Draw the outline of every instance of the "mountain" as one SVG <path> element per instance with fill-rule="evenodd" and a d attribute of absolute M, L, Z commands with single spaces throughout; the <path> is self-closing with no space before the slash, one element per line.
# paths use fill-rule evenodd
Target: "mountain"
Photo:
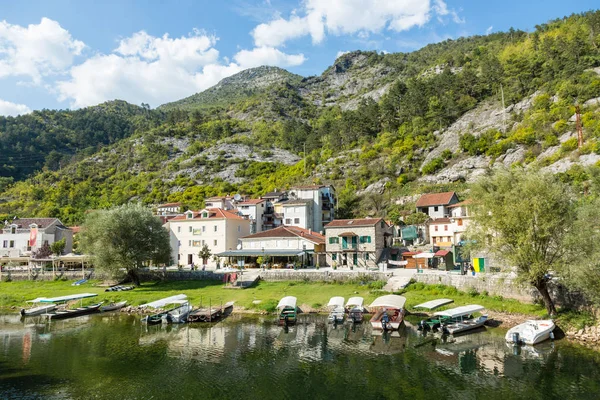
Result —
<path fill-rule="evenodd" d="M 104 208 L 130 201 L 152 204 L 177 200 L 192 208 L 201 207 L 206 196 L 238 192 L 255 195 L 301 183 L 332 183 L 338 188 L 340 216 L 399 215 L 399 211 L 412 209 L 416 193 L 437 190 L 468 191 L 468 183 L 495 166 L 525 165 L 550 170 L 586 193 L 600 174 L 600 59 L 600 12 L 592 11 L 547 22 L 529 33 L 517 30 L 443 41 L 410 53 L 383 54 L 357 51 L 342 55 L 319 76 L 303 78 L 278 68 L 260 67 L 241 72 L 194 96 L 150 110 L 120 103 L 120 113 L 105 105 L 76 112 L 45 111 L 10 119 L 10 134 L 0 122 L 0 143 L 7 142 L 15 155 L 27 150 L 30 142 L 37 153 L 54 150 L 69 157 L 57 167 L 38 163 L 29 179 L 8 160 L 0 177 L 0 219 L 18 214 L 60 217 L 65 223 L 79 223 L 88 208 Z M 577 145 L 575 106 L 581 109 L 584 145 Z M 14 134 L 17 125 L 29 139 L 27 143 Z"/>

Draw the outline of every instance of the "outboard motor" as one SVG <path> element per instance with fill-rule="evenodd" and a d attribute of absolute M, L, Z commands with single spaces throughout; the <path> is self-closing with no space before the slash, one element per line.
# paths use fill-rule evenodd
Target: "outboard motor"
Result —
<path fill-rule="evenodd" d="M 555 338 L 555 336 L 553 332 L 550 332 L 549 338 L 552 340 L 556 339 Z"/>
<path fill-rule="evenodd" d="M 512 339 L 513 343 L 517 345 L 520 344 L 520 337 L 518 332 L 514 332 L 513 334 L 512 332 Z"/>

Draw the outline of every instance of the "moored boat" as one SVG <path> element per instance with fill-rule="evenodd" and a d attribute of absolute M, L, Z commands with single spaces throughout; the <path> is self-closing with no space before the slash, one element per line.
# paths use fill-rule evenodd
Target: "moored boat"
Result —
<path fill-rule="evenodd" d="M 439 328 L 443 322 L 454 322 L 452 321 L 448 321 L 448 317 L 438 316 L 432 316 L 425 320 L 421 320 L 418 325 L 418 330 L 433 330 Z M 452 303 L 454 301 L 451 299 L 437 299 L 422 303 L 413 307 L 416 309 L 424 309 L 430 311 L 432 311 L 442 306 Z"/>
<path fill-rule="evenodd" d="M 484 307 L 479 305 L 468 305 L 437 312 L 434 315 L 443 318 L 442 323 L 442 332 L 454 335 L 459 333 L 478 328 L 484 325 L 487 320 L 487 315 L 483 315 L 478 317 L 473 316 L 474 313 L 484 310 Z"/>
<path fill-rule="evenodd" d="M 377 310 L 370 321 L 373 329 L 382 330 L 398 330 L 403 321 L 405 313 L 404 305 L 406 301 L 405 297 L 397 295 L 388 295 L 377 298 L 369 307 L 369 308 Z"/>
<path fill-rule="evenodd" d="M 54 313 L 44 314 L 47 318 L 51 320 L 72 318 L 90 314 L 99 312 L 99 309 L 103 303 L 102 302 L 94 304 L 88 306 L 80 307 L 73 309 L 58 310 Z"/>
<path fill-rule="evenodd" d="M 25 317 L 32 316 L 36 316 L 48 313 L 55 310 L 57 308 L 57 304 L 42 304 L 44 305 L 28 308 L 30 309 L 22 309 L 20 310 L 20 314 Z"/>
<path fill-rule="evenodd" d="M 187 317 L 191 309 L 187 300 L 187 296 L 184 294 L 178 294 L 139 306 L 142 308 L 150 308 L 159 309 L 172 304 L 177 304 L 177 306 L 165 311 L 146 316 L 141 321 L 150 325 L 159 324 L 165 322 L 169 322 L 182 323 L 187 321 Z M 170 313 L 174 313 L 173 314 L 169 316 Z"/>
<path fill-rule="evenodd" d="M 297 301 L 296 297 L 288 296 L 281 299 L 277 306 L 277 310 L 279 310 L 279 315 L 278 324 L 284 326 L 292 325 L 296 324 L 297 320 L 297 314 L 296 305 Z"/>
<path fill-rule="evenodd" d="M 351 297 L 346 304 L 346 308 L 348 309 L 348 321 L 351 321 L 353 323 L 361 323 L 363 319 L 364 307 L 363 308 L 364 299 L 361 297 Z"/>
<path fill-rule="evenodd" d="M 329 301 L 327 306 L 330 310 L 328 318 L 329 323 L 342 323 L 345 317 L 344 298 L 339 296 L 335 296 L 337 297 L 332 297 Z"/>
<path fill-rule="evenodd" d="M 41 315 L 48 314 L 57 309 L 57 304 L 66 303 L 64 302 L 75 300 L 80 300 L 84 298 L 93 297 L 98 295 L 91 293 L 84 293 L 80 294 L 69 295 L 51 298 L 43 297 L 35 298 L 37 299 L 26 301 L 29 303 L 40 303 L 41 305 L 27 309 L 21 309 L 20 314 L 25 317 Z"/>
<path fill-rule="evenodd" d="M 179 300 L 175 303 L 180 305 L 168 311 L 165 318 L 167 323 L 185 323 L 191 310 L 191 306 L 188 300 Z"/>
<path fill-rule="evenodd" d="M 506 334 L 505 338 L 508 343 L 533 345 L 544 341 L 552 337 L 555 326 L 554 322 L 551 320 L 529 320 L 508 330 Z"/>
<path fill-rule="evenodd" d="M 105 306 L 103 306 L 99 309 L 103 312 L 115 311 L 120 309 L 124 307 L 127 303 L 127 301 L 124 301 L 116 303 L 111 303 Z"/>
<path fill-rule="evenodd" d="M 230 314 L 233 309 L 234 303 L 233 301 L 225 304 L 225 305 L 217 307 L 202 308 L 194 309 L 189 313 L 187 321 L 190 322 L 214 322 L 218 321 L 222 318 Z"/>

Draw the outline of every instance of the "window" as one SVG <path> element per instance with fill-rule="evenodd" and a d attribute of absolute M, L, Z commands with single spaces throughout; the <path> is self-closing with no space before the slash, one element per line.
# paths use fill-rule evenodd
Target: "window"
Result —
<path fill-rule="evenodd" d="M 448 231 L 448 225 L 444 225 L 444 231 Z"/>
<path fill-rule="evenodd" d="M 192 246 L 192 242 L 190 239 L 188 242 L 188 246 L 191 247 Z"/>
<path fill-rule="evenodd" d="M 438 212 L 438 206 L 434 206 L 434 212 Z"/>
<path fill-rule="evenodd" d="M 291 225 L 291 220 L 292 219 L 288 218 L 285 220 L 285 224 L 287 225 Z"/>
<path fill-rule="evenodd" d="M 16 234 L 16 227 L 12 226 L 14 227 L 11 227 L 11 234 Z"/>
<path fill-rule="evenodd" d="M 214 227 L 214 232 L 217 232 L 218 228 L 218 227 L 216 224 Z"/>
<path fill-rule="evenodd" d="M 337 259 L 337 255 L 338 254 L 334 253 L 332 255 L 332 261 L 336 261 Z"/>
<path fill-rule="evenodd" d="M 187 213 L 186 215 L 186 219 L 192 219 L 193 217 L 193 213 Z"/>
<path fill-rule="evenodd" d="M 189 232 L 192 233 L 193 231 L 193 230 L 192 226 L 189 226 Z"/>
<path fill-rule="evenodd" d="M 44 240 L 43 244 L 44 246 L 48 246 L 49 244 L 48 240 Z"/>
<path fill-rule="evenodd" d="M 329 244 L 339 244 L 339 238 L 337 237 L 330 237 L 329 240 Z"/>
<path fill-rule="evenodd" d="M 458 226 L 462 226 L 463 224 L 463 220 L 461 219 L 457 219 L 457 224 Z"/>
<path fill-rule="evenodd" d="M 214 246 L 217 246 L 217 240 L 214 240 Z"/>
<path fill-rule="evenodd" d="M 237 230 L 239 232 L 241 232 L 241 227 L 242 226 L 238 225 Z"/>
<path fill-rule="evenodd" d="M 205 232 L 206 230 L 206 226 L 202 226 L 202 232 Z"/>
<path fill-rule="evenodd" d="M 8 240 L 4 240 L 3 243 L 3 248 L 7 248 L 8 246 Z"/>
<path fill-rule="evenodd" d="M 353 255 L 353 265 L 357 265 L 358 263 L 358 255 L 359 254 L 355 253 Z"/>
<path fill-rule="evenodd" d="M 180 248 L 181 244 L 181 241 L 178 241 L 178 245 Z"/>
<path fill-rule="evenodd" d="M 294 224 L 299 224 L 300 222 L 300 218 L 295 218 L 294 220 Z"/>
<path fill-rule="evenodd" d="M 434 231 L 437 232 L 438 231 L 438 227 L 436 224 L 434 227 Z"/>
<path fill-rule="evenodd" d="M 9 247 L 12 248 L 16 247 L 14 246 L 14 242 L 12 239 L 9 243 Z"/>
<path fill-rule="evenodd" d="M 181 233 L 181 227 L 180 225 L 177 229 L 178 233 Z"/>
<path fill-rule="evenodd" d="M 367 261 L 369 260 L 369 253 L 364 253 L 364 260 Z"/>
<path fill-rule="evenodd" d="M 371 236 L 360 236 L 360 243 L 371 243 Z"/>
<path fill-rule="evenodd" d="M 385 227 L 385 222 L 383 221 L 381 221 L 380 225 L 382 229 Z"/>
<path fill-rule="evenodd" d="M 207 212 L 203 212 L 202 214 L 202 218 L 208 218 L 208 213 Z"/>

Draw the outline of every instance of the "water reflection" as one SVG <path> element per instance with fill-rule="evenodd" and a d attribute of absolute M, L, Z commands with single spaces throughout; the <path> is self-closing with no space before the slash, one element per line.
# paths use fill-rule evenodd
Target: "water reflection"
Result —
<path fill-rule="evenodd" d="M 148 326 L 140 323 L 138 317 L 120 314 L 90 316 L 50 323 L 33 319 L 24 320 L 12 315 L 0 315 L 0 398 L 19 392 L 24 397 L 65 398 L 189 398 L 201 393 L 206 398 L 233 398 L 243 394 L 245 398 L 340 398 L 391 398 L 400 397 L 471 398 L 502 399 L 530 397 L 594 398 L 599 389 L 600 371 L 598 354 L 561 342 L 515 349 L 505 344 L 503 331 L 495 327 L 458 337 L 423 336 L 409 320 L 397 333 L 372 331 L 369 324 L 328 324 L 325 316 L 302 315 L 295 326 L 285 329 L 277 325 L 274 317 L 234 315 L 218 323 L 190 325 Z"/>

